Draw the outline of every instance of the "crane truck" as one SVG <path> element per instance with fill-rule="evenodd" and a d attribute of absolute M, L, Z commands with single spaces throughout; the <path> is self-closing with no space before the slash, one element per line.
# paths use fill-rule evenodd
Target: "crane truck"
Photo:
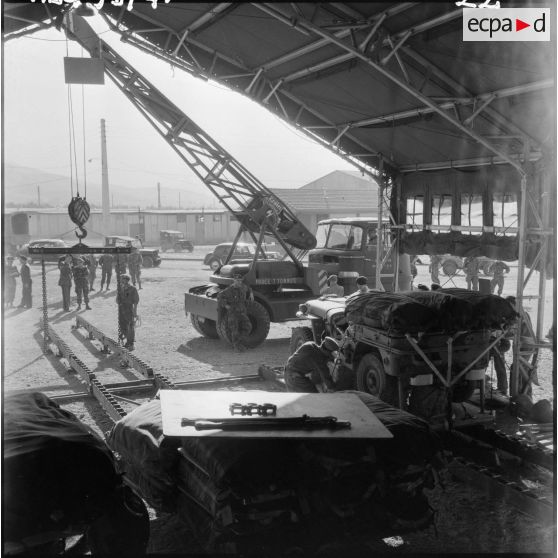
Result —
<path fill-rule="evenodd" d="M 224 264 L 211 275 L 208 283 L 191 288 L 185 295 L 185 309 L 195 329 L 204 336 L 228 340 L 228 332 L 217 321 L 217 294 L 233 282 L 233 273 L 243 273 L 245 282 L 253 289 L 254 300 L 248 302 L 248 314 L 253 328 L 243 344 L 254 348 L 266 339 L 271 322 L 294 321 L 300 304 L 320 294 L 328 273 L 336 272 L 347 285 L 360 273 L 376 279 L 374 261 L 383 261 L 385 269 L 381 283 L 392 289 L 398 266 L 392 245 L 382 250 L 381 258 L 376 257 L 376 246 L 367 241 L 374 238 L 379 225 L 371 219 L 356 223 L 345 222 L 339 230 L 343 229 L 347 243 L 329 247 L 325 245 L 312 252 L 316 245 L 316 238 L 297 217 L 294 211 L 262 183 L 103 40 L 82 17 L 71 12 L 67 16 L 66 30 L 92 57 L 103 60 L 105 73 L 150 123 L 239 223 L 239 229 Z M 236 245 L 244 234 L 252 238 L 257 247 L 251 260 L 233 259 Z M 263 245 L 268 240 L 275 241 L 283 248 L 285 255 L 280 261 L 267 258 Z M 389 222 L 382 223 L 381 239 L 390 237 Z M 303 260 L 310 249 L 309 262 L 304 266 Z"/>

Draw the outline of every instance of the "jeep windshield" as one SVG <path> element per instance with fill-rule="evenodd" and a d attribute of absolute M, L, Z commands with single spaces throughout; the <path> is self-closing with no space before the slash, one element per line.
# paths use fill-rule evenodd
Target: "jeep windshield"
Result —
<path fill-rule="evenodd" d="M 326 248 L 336 250 L 360 250 L 363 237 L 363 227 L 349 224 L 336 224 L 324 223 L 318 225 L 316 235 L 317 243 L 316 248 Z"/>

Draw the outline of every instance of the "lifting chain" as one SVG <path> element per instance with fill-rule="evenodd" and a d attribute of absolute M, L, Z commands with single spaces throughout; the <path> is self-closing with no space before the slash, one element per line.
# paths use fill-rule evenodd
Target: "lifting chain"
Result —
<path fill-rule="evenodd" d="M 122 316 L 121 293 L 121 274 L 121 263 L 120 254 L 116 253 L 116 273 L 117 287 L 116 298 L 118 310 L 118 341 L 119 345 L 123 346 L 123 335 L 121 326 L 122 322 Z"/>
<path fill-rule="evenodd" d="M 48 347 L 50 339 L 48 333 L 48 317 L 47 294 L 46 276 L 45 261 L 43 256 L 41 259 L 41 269 L 42 273 L 41 277 L 42 285 L 42 300 L 43 322 L 42 324 L 43 328 L 43 352 L 46 354 L 48 351 Z"/>

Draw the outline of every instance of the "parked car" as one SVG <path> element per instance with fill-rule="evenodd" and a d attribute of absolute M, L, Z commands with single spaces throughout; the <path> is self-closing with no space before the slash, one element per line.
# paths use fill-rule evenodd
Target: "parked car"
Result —
<path fill-rule="evenodd" d="M 140 239 L 131 237 L 114 235 L 116 236 L 109 236 L 105 237 L 105 246 L 115 247 L 122 246 L 130 246 L 134 248 L 137 248 L 142 256 L 144 268 L 158 267 L 161 263 L 161 258 L 159 255 L 159 250 L 155 248 L 144 248 Z"/>
<path fill-rule="evenodd" d="M 18 256 L 22 255 L 27 257 L 30 264 L 41 260 L 41 257 L 36 255 L 32 256 L 29 256 L 29 247 L 38 248 L 60 248 L 60 255 L 54 254 L 45 254 L 43 259 L 47 262 L 57 262 L 60 256 L 64 254 L 65 250 L 71 246 L 62 239 L 37 239 L 23 245 L 16 255 Z"/>
<path fill-rule="evenodd" d="M 229 242 L 217 245 L 212 252 L 207 254 L 204 259 L 204 265 L 208 265 L 214 272 L 223 265 L 230 250 L 233 243 Z M 239 242 L 232 257 L 235 259 L 252 259 L 255 253 L 256 245 L 248 243 L 243 243 Z M 268 251 L 264 248 L 265 253 L 268 259 L 280 259 L 279 253 Z"/>
<path fill-rule="evenodd" d="M 194 248 L 192 241 L 185 239 L 183 232 L 174 230 L 160 230 L 160 237 L 161 249 L 164 253 L 167 250 L 171 249 L 178 253 L 184 250 L 192 252 Z"/>

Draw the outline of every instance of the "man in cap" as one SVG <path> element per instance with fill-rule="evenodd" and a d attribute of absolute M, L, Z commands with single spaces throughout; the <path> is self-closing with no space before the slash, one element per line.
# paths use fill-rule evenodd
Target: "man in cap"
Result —
<path fill-rule="evenodd" d="M 345 296 L 344 295 L 344 287 L 338 284 L 338 275 L 333 274 L 328 277 L 327 282 L 328 286 L 321 295 L 325 296 L 330 295 L 341 297 Z"/>
<path fill-rule="evenodd" d="M 496 289 L 498 290 L 497 294 L 501 295 L 503 290 L 504 284 L 504 273 L 510 273 L 510 267 L 502 261 L 499 260 L 492 264 L 491 269 L 493 276 L 491 283 L 491 292 L 494 293 Z"/>
<path fill-rule="evenodd" d="M 117 302 L 119 306 L 119 315 L 120 335 L 121 339 L 126 338 L 125 349 L 134 350 L 135 334 L 135 321 L 137 317 L 137 306 L 139 302 L 139 296 L 136 288 L 130 284 L 130 275 L 124 274 L 120 276 L 121 284 L 117 297 Z"/>
<path fill-rule="evenodd" d="M 430 264 L 431 282 L 438 284 L 440 283 L 439 274 L 441 260 L 440 256 L 436 255 L 430 255 Z"/>
<path fill-rule="evenodd" d="M 99 259 L 99 264 L 101 267 L 102 274 L 101 277 L 101 285 L 100 290 L 102 291 L 106 281 L 106 288 L 107 292 L 110 288 L 110 285 L 113 267 L 114 257 L 109 253 L 107 253 L 102 255 Z"/>
<path fill-rule="evenodd" d="M 321 344 L 319 345 L 313 341 L 309 341 L 299 346 L 296 352 L 290 356 L 285 367 L 284 378 L 288 392 L 315 393 L 326 391 L 334 391 L 334 383 L 329 370 L 329 363 L 335 358 L 335 352 L 339 350 L 339 346 L 336 340 L 331 337 L 325 337 Z"/>
<path fill-rule="evenodd" d="M 15 297 L 16 287 L 16 279 L 19 275 L 19 272 L 14 264 L 13 265 L 14 259 L 13 255 L 6 258 L 6 264 L 4 268 L 3 279 L 4 277 L 4 300 L 5 306 L 9 308 L 13 307 L 13 302 Z"/>
<path fill-rule="evenodd" d="M 32 281 L 31 277 L 30 268 L 27 262 L 27 257 L 23 255 L 19 257 L 21 265 L 19 273 L 20 273 L 22 284 L 22 297 L 20 305 L 17 307 L 22 308 L 32 308 Z"/>
<path fill-rule="evenodd" d="M 86 265 L 88 268 L 88 272 L 89 291 L 93 291 L 95 290 L 93 286 L 96 278 L 96 270 L 98 262 L 92 253 L 86 260 Z"/>
<path fill-rule="evenodd" d="M 236 272 L 233 276 L 233 284 L 226 288 L 218 294 L 217 298 L 218 304 L 218 321 L 222 323 L 226 320 L 226 326 L 230 341 L 234 349 L 238 351 L 244 350 L 245 347 L 242 342 L 243 337 L 249 334 L 252 327 L 247 311 L 247 300 L 254 301 L 252 289 L 243 282 L 243 275 Z"/>
<path fill-rule="evenodd" d="M 470 290 L 479 291 L 479 260 L 475 257 L 467 257 L 464 263 L 463 268 L 465 272 L 466 288 Z"/>
<path fill-rule="evenodd" d="M 88 292 L 89 294 L 89 270 L 86 266 L 85 260 L 79 256 L 74 263 L 73 270 L 74 285 L 77 298 L 77 310 L 81 310 L 82 299 L 85 302 L 86 310 L 90 310 Z"/>
<path fill-rule="evenodd" d="M 143 259 L 141 254 L 137 248 L 133 248 L 131 253 L 128 258 L 129 270 L 131 278 L 132 283 L 135 287 L 137 282 L 138 288 L 142 290 L 141 281 L 141 268 L 143 263 Z"/>
<path fill-rule="evenodd" d="M 72 278 L 72 266 L 71 268 L 72 259 L 71 255 L 67 255 L 59 259 L 58 266 L 60 273 L 58 285 L 61 287 L 62 293 L 63 311 L 70 311 Z"/>

